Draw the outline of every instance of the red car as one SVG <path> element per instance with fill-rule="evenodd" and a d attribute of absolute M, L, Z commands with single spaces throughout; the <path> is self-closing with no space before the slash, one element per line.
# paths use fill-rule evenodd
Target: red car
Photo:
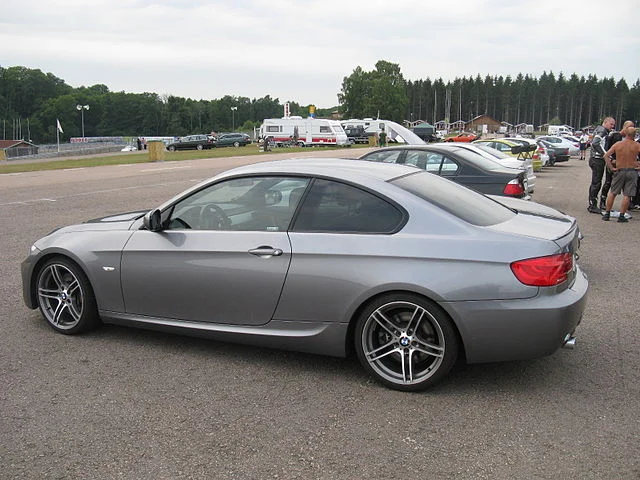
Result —
<path fill-rule="evenodd" d="M 455 136 L 445 139 L 445 142 L 471 142 L 480 138 L 480 136 L 473 133 L 466 132 L 462 132 Z"/>

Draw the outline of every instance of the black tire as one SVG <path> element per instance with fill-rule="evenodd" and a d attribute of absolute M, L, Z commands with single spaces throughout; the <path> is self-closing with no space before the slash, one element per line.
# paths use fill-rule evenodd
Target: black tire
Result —
<path fill-rule="evenodd" d="M 203 146 L 202 144 L 198 144 L 196 148 L 198 149 L 196 150 L 203 150 Z"/>
<path fill-rule="evenodd" d="M 382 296 L 371 302 L 364 310 L 356 321 L 354 341 L 358 358 L 361 363 L 377 381 L 395 390 L 408 391 L 420 391 L 432 386 L 446 376 L 457 360 L 459 348 L 458 335 L 448 315 L 435 303 L 420 296 L 408 293 L 396 293 Z"/>
<path fill-rule="evenodd" d="M 167 149 L 172 152 L 176 150 L 176 147 L 172 145 L 167 148 Z"/>
<path fill-rule="evenodd" d="M 57 257 L 49 260 L 43 265 L 38 274 L 36 283 L 38 304 L 40 311 L 51 327 L 58 332 L 71 335 L 84 332 L 95 328 L 100 322 L 94 292 L 84 272 L 74 263 L 63 257 Z"/>
<path fill-rule="evenodd" d="M 236 140 L 233 144 L 234 147 L 239 147 L 240 145 L 241 144 L 237 141 Z"/>

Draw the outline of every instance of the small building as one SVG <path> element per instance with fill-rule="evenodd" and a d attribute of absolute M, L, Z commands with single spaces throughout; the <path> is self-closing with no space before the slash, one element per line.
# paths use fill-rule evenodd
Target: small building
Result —
<path fill-rule="evenodd" d="M 27 141 L 23 140 L 0 140 L 0 160 L 4 160 L 17 157 L 30 155 L 34 155 L 38 153 L 38 146 Z"/>
<path fill-rule="evenodd" d="M 483 114 L 475 117 L 470 121 L 465 123 L 465 130 L 481 133 L 497 133 L 502 125 L 501 122 L 487 115 Z"/>
<path fill-rule="evenodd" d="M 440 120 L 440 121 L 435 122 L 434 127 L 435 125 L 436 130 L 441 131 L 448 131 L 449 129 L 449 124 L 448 122 L 444 120 Z"/>
<path fill-rule="evenodd" d="M 466 129 L 467 122 L 464 122 L 463 120 L 459 120 L 449 124 L 449 130 L 460 131 L 462 131 Z"/>

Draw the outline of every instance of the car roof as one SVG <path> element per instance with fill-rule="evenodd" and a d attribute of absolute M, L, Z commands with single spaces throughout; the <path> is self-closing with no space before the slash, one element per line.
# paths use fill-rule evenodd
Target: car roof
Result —
<path fill-rule="evenodd" d="M 501 138 L 488 138 L 486 139 L 480 139 L 473 142 L 474 143 L 479 143 L 496 142 L 505 144 L 509 146 L 517 146 L 518 144 L 512 140 L 509 140 Z"/>
<path fill-rule="evenodd" d="M 223 173 L 218 178 L 229 176 L 252 174 L 295 174 L 334 177 L 359 183 L 367 179 L 371 180 L 388 181 L 402 176 L 419 172 L 415 167 L 388 163 L 380 163 L 361 160 L 333 158 L 298 158 L 256 163 L 236 168 Z"/>

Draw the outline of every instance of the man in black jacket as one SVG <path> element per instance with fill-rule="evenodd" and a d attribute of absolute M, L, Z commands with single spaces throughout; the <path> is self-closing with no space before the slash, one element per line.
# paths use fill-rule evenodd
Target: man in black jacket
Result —
<path fill-rule="evenodd" d="M 611 117 L 606 117 L 601 126 L 596 127 L 592 141 L 590 154 L 589 165 L 592 171 L 592 177 L 589 192 L 589 203 L 587 210 L 591 213 L 596 213 L 601 214 L 601 210 L 598 206 L 598 195 L 602 186 L 602 180 L 605 169 L 605 163 L 604 156 L 606 152 L 605 147 L 606 140 L 611 130 L 615 125 L 615 120 Z"/>

